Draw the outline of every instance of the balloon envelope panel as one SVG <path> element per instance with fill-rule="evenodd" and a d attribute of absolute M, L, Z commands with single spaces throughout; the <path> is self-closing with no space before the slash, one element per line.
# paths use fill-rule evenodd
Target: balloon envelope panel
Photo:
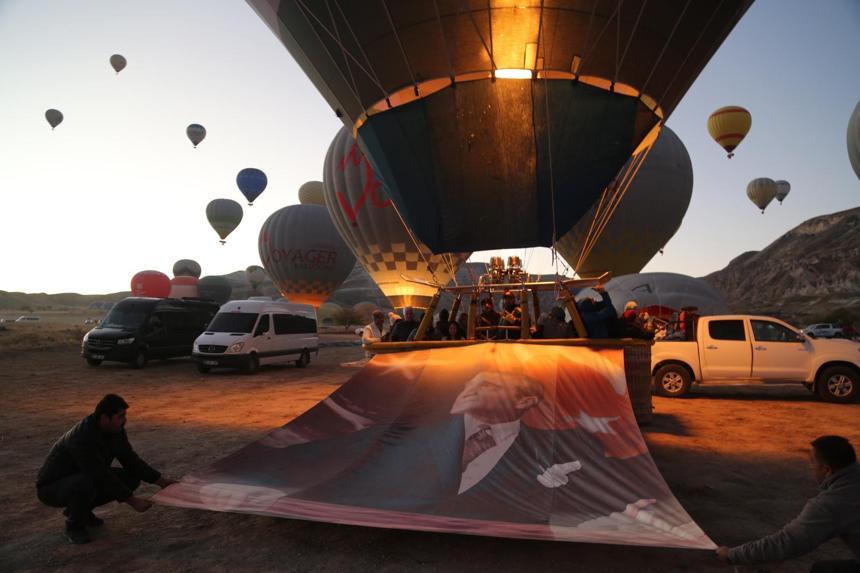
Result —
<path fill-rule="evenodd" d="M 134 275 L 131 280 L 131 292 L 133 296 L 164 298 L 169 296 L 171 288 L 171 283 L 169 278 L 164 274 L 158 271 L 150 270 L 145 270 Z"/>

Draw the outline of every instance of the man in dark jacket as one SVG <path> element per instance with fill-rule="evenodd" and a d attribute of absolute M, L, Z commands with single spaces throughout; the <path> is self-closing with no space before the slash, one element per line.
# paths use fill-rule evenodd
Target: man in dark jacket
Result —
<path fill-rule="evenodd" d="M 609 294 L 603 286 L 599 285 L 591 288 L 601 296 L 601 301 L 595 301 L 590 298 L 586 298 L 576 303 L 589 338 L 609 338 L 615 322 L 617 321 L 617 315 Z"/>
<path fill-rule="evenodd" d="M 68 431 L 53 445 L 37 477 L 37 496 L 46 506 L 63 507 L 66 518 L 66 535 L 72 543 L 83 544 L 91 540 L 85 526 L 99 526 L 104 522 L 92 513 L 93 508 L 114 500 L 128 504 L 140 513 L 152 507 L 151 501 L 133 495 L 141 480 L 158 485 L 163 488 L 175 482 L 164 477 L 145 462 L 135 453 L 128 440 L 125 430 L 128 405 L 119 395 L 109 394 L 102 398 L 91 415 L 87 416 Z M 123 467 L 110 467 L 114 458 L 118 459 Z"/>
<path fill-rule="evenodd" d="M 414 312 L 412 307 L 406 307 L 404 310 L 404 318 L 396 323 L 392 328 L 390 336 L 390 341 L 395 342 L 403 342 L 407 341 L 412 331 L 418 328 L 419 322 L 415 319 Z"/>
<path fill-rule="evenodd" d="M 856 461 L 856 453 L 848 440 L 839 436 L 822 436 L 813 441 L 810 453 L 810 464 L 813 475 L 821 490 L 819 494 L 807 501 L 800 515 L 777 532 L 757 540 L 732 548 L 723 546 L 717 549 L 717 557 L 733 564 L 752 564 L 781 561 L 805 554 L 831 538 L 839 537 L 843 540 L 854 555 L 854 559 L 838 561 L 818 561 L 811 569 L 811 573 L 860 573 L 860 468 Z"/>

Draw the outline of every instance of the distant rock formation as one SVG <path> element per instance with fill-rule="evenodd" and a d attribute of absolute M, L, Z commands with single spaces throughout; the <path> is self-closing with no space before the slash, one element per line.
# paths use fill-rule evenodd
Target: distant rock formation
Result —
<path fill-rule="evenodd" d="M 746 252 L 736 257 L 723 269 L 703 278 L 723 294 L 735 312 L 762 314 L 780 317 L 799 326 L 810 322 L 843 320 L 860 321 L 860 207 L 807 220 L 789 231 L 761 251 Z"/>

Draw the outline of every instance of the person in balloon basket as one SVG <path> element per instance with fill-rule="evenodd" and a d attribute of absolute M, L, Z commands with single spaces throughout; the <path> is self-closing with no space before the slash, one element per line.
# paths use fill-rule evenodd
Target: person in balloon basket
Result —
<path fill-rule="evenodd" d="M 482 310 L 478 319 L 478 327 L 494 327 L 498 325 L 502 316 L 494 309 L 494 300 L 490 297 L 486 297 L 481 302 Z M 477 332 L 477 338 L 489 340 L 496 339 L 498 335 L 498 331 L 494 330 L 483 330 Z"/>
<path fill-rule="evenodd" d="M 372 322 L 365 326 L 362 333 L 362 344 L 367 358 L 371 357 L 375 354 L 367 348 L 370 344 L 381 341 L 388 338 L 390 333 L 385 322 L 385 314 L 381 310 L 377 309 L 372 312 Z"/>
<path fill-rule="evenodd" d="M 812 566 L 811 573 L 860 573 L 860 467 L 856 460 L 856 452 L 848 440 L 839 436 L 821 436 L 812 442 L 809 457 L 811 472 L 820 489 L 819 493 L 808 501 L 799 515 L 777 532 L 759 539 L 731 548 L 722 545 L 715 551 L 718 559 L 734 564 L 752 564 L 782 561 L 806 554 L 827 540 L 840 536 L 854 555 L 852 560 L 819 561 Z"/>
<path fill-rule="evenodd" d="M 519 327 L 522 323 L 522 308 L 518 304 L 512 291 L 505 291 L 503 296 L 501 317 L 499 323 L 500 326 L 510 326 Z M 500 338 L 515 339 L 520 338 L 520 331 L 506 329 L 499 332 Z"/>
<path fill-rule="evenodd" d="M 417 321 L 412 307 L 405 307 L 404 310 L 403 319 L 397 322 L 391 332 L 390 339 L 393 342 L 403 342 L 407 341 L 412 331 L 418 328 L 419 322 Z"/>
<path fill-rule="evenodd" d="M 37 477 L 37 497 L 45 505 L 64 509 L 63 513 L 66 517 L 66 537 L 74 544 L 87 543 L 90 539 L 86 526 L 94 527 L 102 525 L 103 521 L 92 513 L 93 508 L 114 501 L 127 504 L 138 512 L 147 511 L 153 504 L 147 499 L 135 496 L 134 491 L 142 481 L 156 484 L 163 488 L 175 482 L 152 468 L 136 454 L 128 440 L 125 429 L 128 405 L 119 395 L 108 394 L 101 399 L 93 412 L 67 431 L 52 447 Z M 113 459 L 118 459 L 123 468 L 111 466 Z"/>
<path fill-rule="evenodd" d="M 609 338 L 613 324 L 618 320 L 616 312 L 609 294 L 600 284 L 591 288 L 600 295 L 601 300 L 597 301 L 591 298 L 587 298 L 577 302 L 577 306 L 589 338 Z"/>

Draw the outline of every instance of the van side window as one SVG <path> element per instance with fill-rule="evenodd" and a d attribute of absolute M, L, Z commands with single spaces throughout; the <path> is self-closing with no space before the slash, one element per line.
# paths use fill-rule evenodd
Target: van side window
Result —
<path fill-rule="evenodd" d="M 259 336 L 269 331 L 270 321 L 268 314 L 263 314 L 260 318 L 259 322 L 256 329 L 255 328 L 254 336 Z"/>
<path fill-rule="evenodd" d="M 729 340 L 742 341 L 746 340 L 743 322 L 743 320 L 711 320 L 708 325 L 710 338 L 717 340 Z"/>
<path fill-rule="evenodd" d="M 290 314 L 278 313 L 274 315 L 274 322 L 275 334 L 293 334 L 316 333 L 317 329 L 316 321 L 312 318 Z"/>

